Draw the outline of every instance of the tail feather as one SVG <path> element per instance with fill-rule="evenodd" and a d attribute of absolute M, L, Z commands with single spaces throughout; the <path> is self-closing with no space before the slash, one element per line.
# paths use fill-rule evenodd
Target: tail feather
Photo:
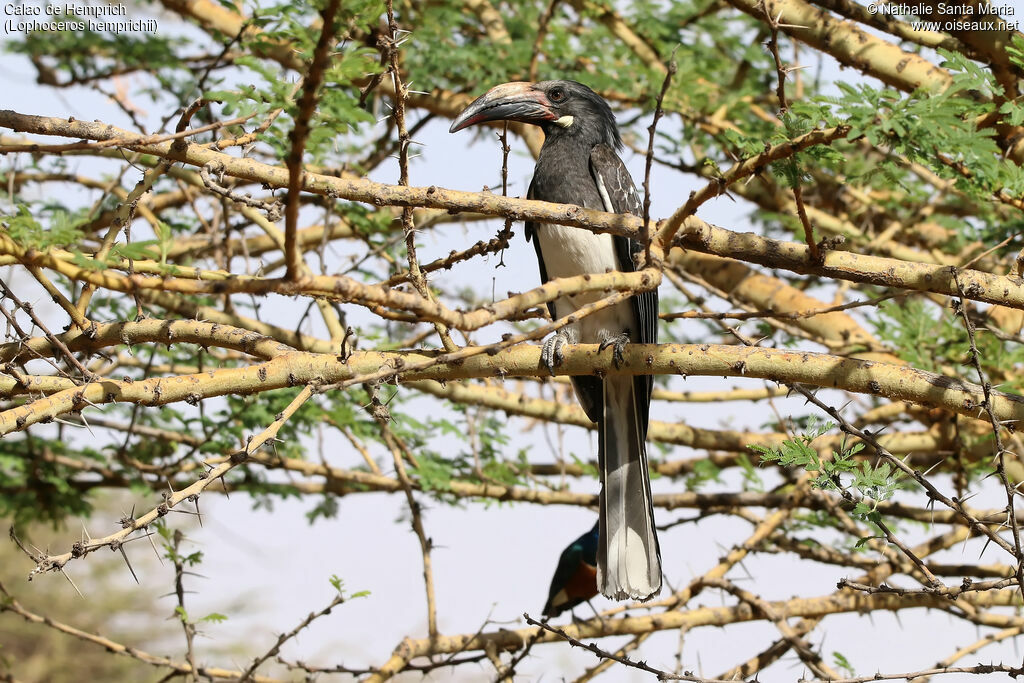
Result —
<path fill-rule="evenodd" d="M 606 377 L 604 381 L 603 418 L 599 426 L 599 460 L 601 469 L 602 487 L 600 498 L 600 540 L 598 548 L 598 587 L 605 596 L 614 599 L 647 599 L 660 591 L 662 579 L 660 550 L 655 529 L 645 443 L 646 425 L 642 424 L 638 401 L 647 399 L 638 395 L 633 377 Z"/>

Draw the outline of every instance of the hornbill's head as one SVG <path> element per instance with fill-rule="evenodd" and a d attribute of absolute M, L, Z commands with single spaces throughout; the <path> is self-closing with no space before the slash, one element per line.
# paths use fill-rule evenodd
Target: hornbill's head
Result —
<path fill-rule="evenodd" d="M 592 146 L 603 142 L 620 149 L 622 144 L 613 113 L 605 100 L 587 86 L 571 80 L 556 80 L 535 83 L 513 82 L 495 86 L 468 106 L 455 120 L 449 130 L 453 133 L 474 124 L 500 120 L 516 121 L 538 125 L 543 129 L 546 137 L 571 136 Z"/>

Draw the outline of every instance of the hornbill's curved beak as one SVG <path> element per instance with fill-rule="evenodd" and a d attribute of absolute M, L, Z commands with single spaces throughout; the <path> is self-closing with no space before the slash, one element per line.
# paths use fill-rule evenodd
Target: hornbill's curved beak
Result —
<path fill-rule="evenodd" d="M 454 121 L 449 132 L 453 133 L 475 124 L 489 121 L 506 120 L 534 123 L 557 120 L 558 116 L 551 108 L 552 104 L 542 90 L 536 89 L 528 82 L 512 82 L 495 86 L 468 106 Z"/>

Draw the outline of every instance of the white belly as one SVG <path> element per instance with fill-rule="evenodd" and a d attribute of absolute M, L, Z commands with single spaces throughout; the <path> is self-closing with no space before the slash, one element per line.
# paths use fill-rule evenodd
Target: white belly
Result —
<path fill-rule="evenodd" d="M 600 274 L 619 269 L 611 234 L 597 234 L 578 228 L 553 224 L 540 224 L 535 239 L 539 240 L 548 279 L 577 276 L 583 274 Z M 632 305 L 628 300 L 588 316 L 564 329 L 574 343 L 599 343 L 628 329 L 632 338 L 636 339 L 637 331 L 635 327 Z M 599 300 L 606 296 L 605 292 L 596 291 L 559 298 L 554 302 L 557 317 L 563 317 L 585 305 Z"/>

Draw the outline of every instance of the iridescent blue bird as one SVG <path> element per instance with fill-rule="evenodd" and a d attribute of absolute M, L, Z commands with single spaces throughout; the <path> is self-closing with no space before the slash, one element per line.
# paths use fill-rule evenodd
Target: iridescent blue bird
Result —
<path fill-rule="evenodd" d="M 589 600 L 598 594 L 597 581 L 597 559 L 599 524 L 595 523 L 592 529 L 578 538 L 563 550 L 551 582 L 548 598 L 542 612 L 544 616 L 554 617 L 566 610 L 570 610 L 581 603 Z"/>

